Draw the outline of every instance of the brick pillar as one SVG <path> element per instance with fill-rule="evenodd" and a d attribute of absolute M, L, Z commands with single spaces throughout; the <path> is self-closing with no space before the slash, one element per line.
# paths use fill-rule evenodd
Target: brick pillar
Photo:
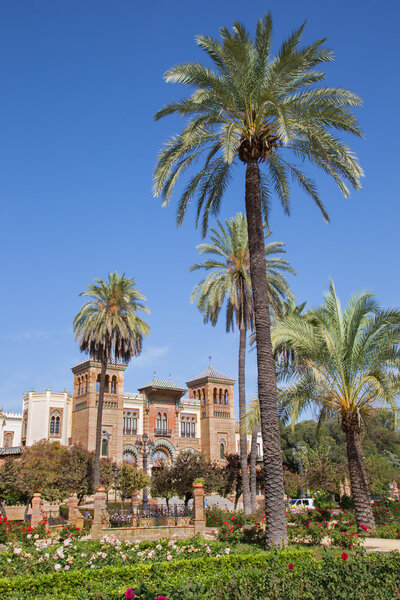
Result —
<path fill-rule="evenodd" d="M 137 508 L 140 503 L 139 493 L 140 492 L 136 491 L 132 493 L 131 498 L 131 505 L 132 509 L 133 509 Z"/>
<path fill-rule="evenodd" d="M 265 497 L 261 497 L 261 498 L 257 500 L 257 509 L 255 517 L 256 518 L 256 522 L 260 524 L 265 522 L 265 518 L 264 520 L 265 514 Z"/>
<path fill-rule="evenodd" d="M 204 499 L 204 490 L 203 483 L 193 483 L 193 494 L 194 498 L 193 503 L 193 517 L 195 530 L 195 534 L 203 535 L 205 532 L 205 522 Z"/>
<path fill-rule="evenodd" d="M 69 509 L 68 524 L 74 526 L 78 528 L 83 528 L 83 518 L 80 511 L 78 507 L 78 498 L 76 492 L 68 498 L 67 503 Z"/>
<path fill-rule="evenodd" d="M 398 485 L 396 481 L 394 481 L 393 484 L 393 495 L 395 500 L 399 500 L 399 492 Z"/>
<path fill-rule="evenodd" d="M 41 494 L 39 493 L 33 493 L 32 504 L 31 523 L 31 527 L 37 527 L 39 523 L 43 520 L 44 514 L 42 511 L 42 507 Z"/>
<path fill-rule="evenodd" d="M 103 534 L 103 528 L 107 526 L 107 518 L 108 516 L 106 510 L 106 495 L 104 487 L 100 486 L 97 490 L 94 496 L 94 516 L 91 531 L 91 539 L 100 539 Z"/>
<path fill-rule="evenodd" d="M 342 498 L 344 494 L 344 486 L 342 482 L 340 482 L 339 485 L 339 494 L 340 498 Z"/>

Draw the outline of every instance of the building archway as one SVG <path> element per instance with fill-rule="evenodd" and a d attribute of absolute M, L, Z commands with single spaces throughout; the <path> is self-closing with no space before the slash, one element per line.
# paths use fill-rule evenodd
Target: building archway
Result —
<path fill-rule="evenodd" d="M 140 465 L 140 459 L 138 451 L 134 446 L 130 444 L 127 444 L 123 446 L 123 450 L 122 457 L 123 461 L 129 462 L 139 467 Z"/>
<path fill-rule="evenodd" d="M 174 462 L 176 455 L 176 451 L 174 447 L 170 441 L 166 439 L 158 439 L 155 443 L 150 455 L 150 465 L 156 466 L 157 461 L 162 461 L 166 460 L 169 462 Z"/>

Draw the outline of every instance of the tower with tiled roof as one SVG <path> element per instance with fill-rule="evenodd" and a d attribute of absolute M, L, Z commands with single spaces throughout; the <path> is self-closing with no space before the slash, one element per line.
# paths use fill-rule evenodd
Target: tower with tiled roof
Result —
<path fill-rule="evenodd" d="M 197 399 L 200 403 L 201 448 L 205 455 L 213 460 L 223 460 L 225 455 L 235 453 L 235 424 L 233 387 L 235 380 L 213 367 L 210 360 L 209 367 L 187 382 L 190 399 Z"/>

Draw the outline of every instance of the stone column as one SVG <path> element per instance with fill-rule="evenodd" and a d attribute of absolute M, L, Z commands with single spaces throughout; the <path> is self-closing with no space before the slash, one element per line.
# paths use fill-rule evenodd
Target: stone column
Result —
<path fill-rule="evenodd" d="M 76 527 L 81 529 L 83 526 L 83 518 L 80 511 L 78 507 L 78 498 L 76 492 L 68 498 L 67 503 L 69 509 L 68 524 Z"/>
<path fill-rule="evenodd" d="M 39 523 L 43 520 L 44 514 L 42 510 L 42 506 L 41 495 L 40 493 L 33 493 L 32 503 L 31 522 L 31 527 L 37 527 Z"/>
<path fill-rule="evenodd" d="M 91 531 L 91 539 L 100 539 L 103 534 L 103 528 L 107 526 L 106 498 L 105 487 L 99 486 L 94 496 L 94 516 Z"/>
<path fill-rule="evenodd" d="M 193 503 L 193 517 L 195 530 L 195 534 L 204 535 L 205 531 L 205 522 L 204 499 L 204 490 L 203 483 L 193 483 L 193 494 L 194 498 Z"/>

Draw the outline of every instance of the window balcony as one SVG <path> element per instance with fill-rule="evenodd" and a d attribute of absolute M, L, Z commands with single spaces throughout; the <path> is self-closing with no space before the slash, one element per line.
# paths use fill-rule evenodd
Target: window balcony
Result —
<path fill-rule="evenodd" d="M 181 432 L 181 438 L 195 438 L 196 436 L 195 432 Z"/>
<path fill-rule="evenodd" d="M 170 429 L 156 427 L 154 430 L 154 435 L 156 436 L 171 437 L 172 433 L 172 430 Z"/>

